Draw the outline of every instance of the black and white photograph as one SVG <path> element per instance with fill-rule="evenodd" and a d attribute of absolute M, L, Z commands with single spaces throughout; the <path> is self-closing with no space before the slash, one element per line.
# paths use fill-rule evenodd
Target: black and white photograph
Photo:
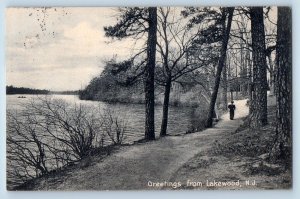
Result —
<path fill-rule="evenodd" d="M 292 8 L 283 6 L 250 6 L 166 7 L 6 7 L 5 12 L 6 124 L 6 190 L 11 191 L 93 191 L 116 190 L 291 190 L 293 186 L 293 148 L 292 113 Z"/>

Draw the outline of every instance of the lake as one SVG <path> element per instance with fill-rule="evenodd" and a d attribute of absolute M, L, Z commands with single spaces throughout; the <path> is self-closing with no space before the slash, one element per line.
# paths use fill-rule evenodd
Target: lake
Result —
<path fill-rule="evenodd" d="M 82 104 L 88 106 L 95 106 L 95 108 L 100 106 L 102 110 L 106 108 L 113 110 L 125 121 L 127 126 L 125 138 L 124 143 L 132 143 L 140 139 L 144 138 L 145 109 L 143 104 L 112 104 L 104 102 L 94 101 L 80 100 L 77 95 L 52 95 L 53 98 L 62 99 L 66 101 L 71 104 Z M 195 120 L 195 108 L 191 107 L 178 107 L 170 106 L 169 111 L 168 134 L 172 135 L 179 134 L 184 134 L 192 125 Z M 23 104 L 27 102 L 33 98 L 37 98 L 37 95 L 6 95 L 7 105 L 7 110 L 16 110 L 21 109 Z M 156 137 L 159 137 L 159 133 L 161 124 L 162 110 L 164 106 L 158 105 L 155 108 L 155 131 Z M 19 96 L 23 96 L 27 98 L 18 98 Z M 43 94 L 38 96 L 43 97 Z"/>

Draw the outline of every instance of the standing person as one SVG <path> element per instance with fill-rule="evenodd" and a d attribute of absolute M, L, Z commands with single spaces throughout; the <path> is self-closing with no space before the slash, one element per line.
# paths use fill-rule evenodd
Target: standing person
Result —
<path fill-rule="evenodd" d="M 234 116 L 234 112 L 236 108 L 235 104 L 234 106 L 234 101 L 231 101 L 231 104 L 229 105 L 228 106 L 230 114 L 230 120 L 233 120 Z"/>

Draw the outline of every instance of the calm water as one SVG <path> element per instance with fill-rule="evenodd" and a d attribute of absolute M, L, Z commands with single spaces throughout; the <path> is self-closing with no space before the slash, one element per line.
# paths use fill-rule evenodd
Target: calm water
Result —
<path fill-rule="evenodd" d="M 127 125 L 127 131 L 124 142 L 127 143 L 131 143 L 144 137 L 144 123 L 145 119 L 144 106 L 143 104 L 111 104 L 103 102 L 79 100 L 78 96 L 74 95 L 53 95 L 53 98 L 63 99 L 72 104 L 79 104 L 104 108 L 108 108 L 115 111 L 123 119 L 124 119 Z M 168 134 L 174 134 L 185 133 L 189 128 L 192 124 L 192 120 L 194 116 L 194 108 L 190 107 L 170 107 L 169 111 Z M 36 95 L 22 95 L 27 98 L 17 98 L 21 95 L 6 95 L 7 103 L 7 110 L 21 109 L 23 104 L 27 102 L 32 98 L 36 98 Z M 162 106 L 155 106 L 155 121 L 156 137 L 158 137 L 161 124 Z"/>

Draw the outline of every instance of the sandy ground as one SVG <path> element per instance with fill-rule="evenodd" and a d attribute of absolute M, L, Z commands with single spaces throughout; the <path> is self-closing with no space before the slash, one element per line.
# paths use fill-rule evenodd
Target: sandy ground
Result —
<path fill-rule="evenodd" d="M 221 139 L 227 134 L 234 131 L 243 123 L 242 118 L 248 114 L 248 108 L 246 105 L 246 100 L 237 100 L 235 103 L 237 108 L 234 120 L 229 120 L 229 113 L 222 116 L 220 121 L 212 128 L 199 132 L 182 136 L 168 136 L 155 141 L 121 148 L 121 151 L 112 154 L 103 160 L 95 162 L 91 165 L 85 168 L 77 169 L 60 176 L 56 179 L 44 179 L 39 181 L 33 189 L 46 190 L 117 190 L 146 189 L 156 189 L 171 188 L 165 184 L 162 186 L 148 186 L 153 182 L 169 182 L 183 180 L 181 184 L 185 184 L 185 180 L 182 175 L 187 176 L 185 171 L 182 170 L 188 162 L 198 157 L 202 157 L 202 154 L 210 148 L 216 140 Z M 194 173 L 198 176 L 193 177 L 198 179 L 202 176 L 203 179 L 202 173 Z M 218 174 L 217 170 L 211 170 L 210 172 Z M 187 168 L 193 176 L 192 168 Z"/>

